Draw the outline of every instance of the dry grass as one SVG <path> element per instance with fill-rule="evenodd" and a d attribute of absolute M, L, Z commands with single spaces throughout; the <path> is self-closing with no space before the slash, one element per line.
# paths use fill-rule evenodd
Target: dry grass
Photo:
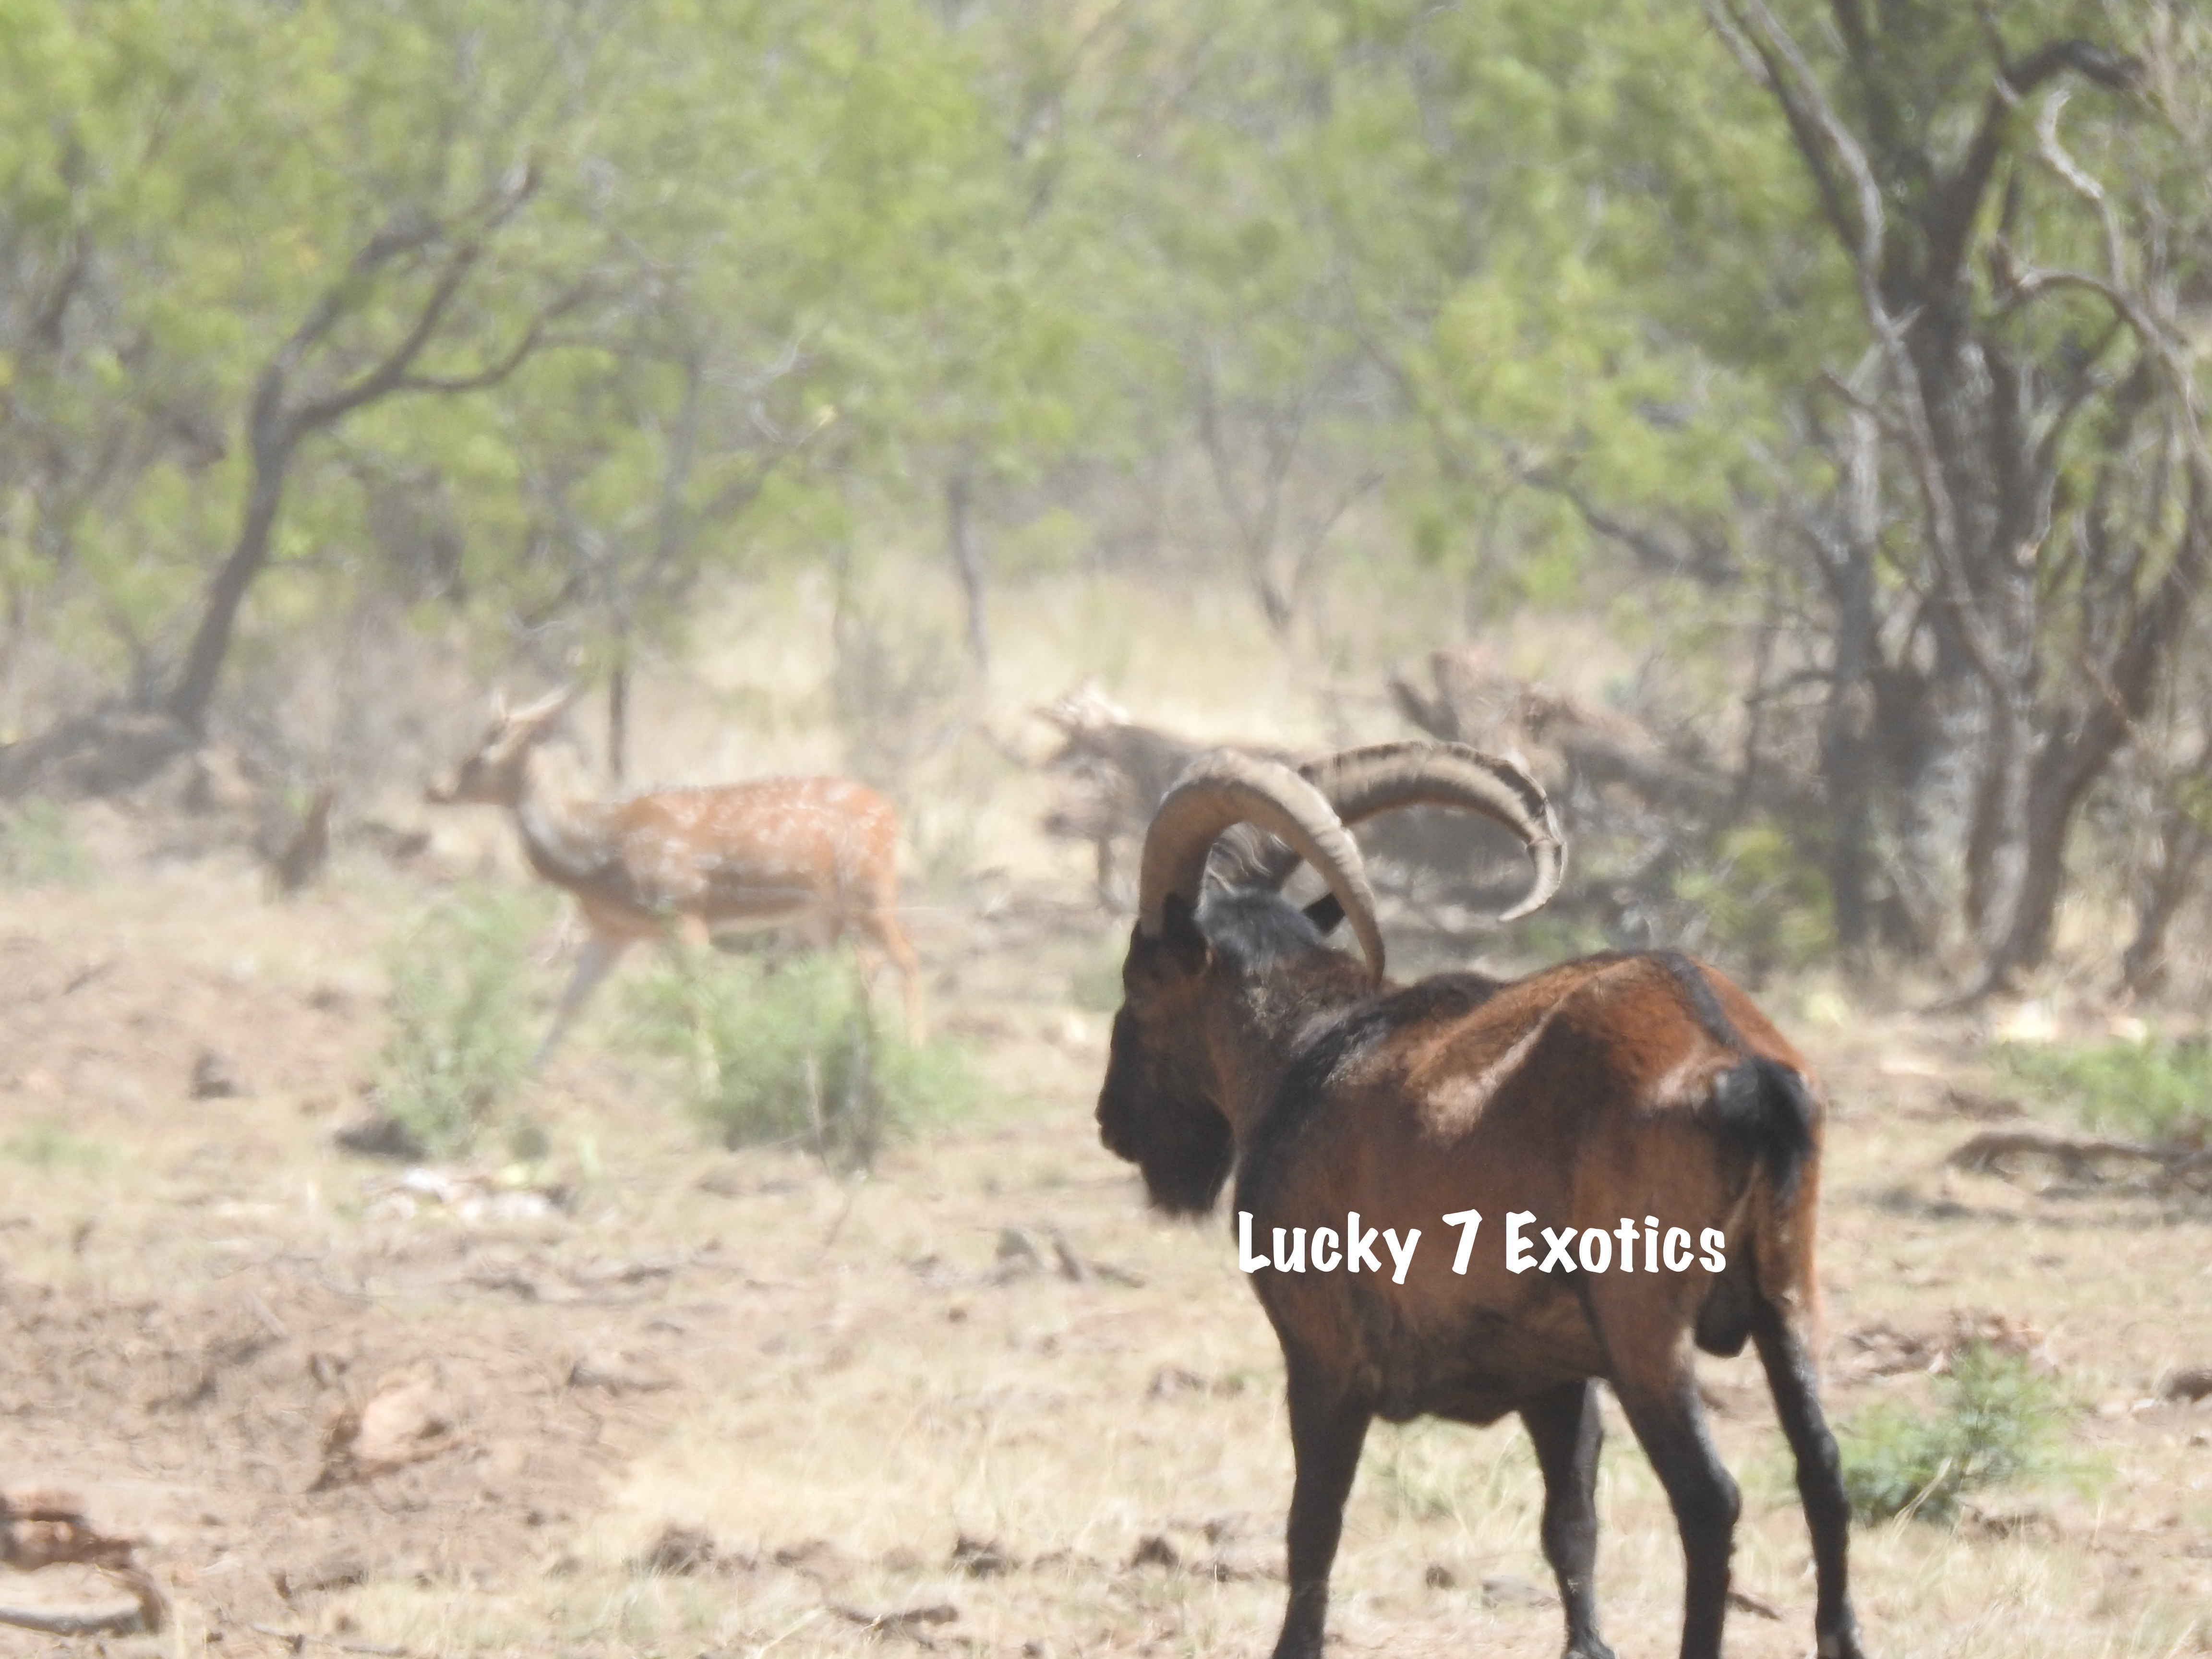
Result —
<path fill-rule="evenodd" d="M 0 1485 L 76 1490 L 103 1529 L 140 1534 L 178 1608 L 172 1632 L 112 1650 L 274 1655 L 289 1633 L 410 1654 L 852 1656 L 931 1644 L 1002 1659 L 1265 1651 L 1279 1613 L 1279 1531 L 1290 1472 L 1275 1347 L 1218 1227 L 1159 1224 L 1090 1128 L 1106 1023 L 1073 998 L 1119 927 L 1085 914 L 1082 857 L 1036 841 L 1033 785 L 1009 771 L 980 815 L 994 873 L 915 915 L 938 1023 L 975 1045 L 998 1103 L 952 1134 L 896 1150 L 859 1184 L 788 1154 L 714 1152 L 682 1117 L 664 1080 L 605 1043 L 613 995 L 522 1103 L 552 1139 L 549 1166 L 436 1195 L 392 1191 L 396 1170 L 342 1156 L 330 1142 L 384 1033 L 380 948 L 421 891 L 356 862 L 323 894 L 269 907 L 245 862 L 136 867 L 120 828 L 90 835 L 108 873 L 93 888 L 0 893 Z M 1838 1103 L 1824 1188 L 1832 1413 L 1922 1391 L 1923 1377 L 1869 1374 L 1854 1333 L 1942 1334 L 1958 1310 L 2030 1323 L 2086 1413 L 2069 1445 L 2102 1479 L 1988 1494 L 1983 1517 L 1952 1532 L 1904 1522 L 1856 1535 L 1856 1583 L 1873 1652 L 1970 1659 L 2186 1655 L 2212 1645 L 2212 1407 L 2151 1403 L 2168 1370 L 2212 1362 L 2212 1212 L 2118 1187 L 2049 1189 L 1942 1172 L 1942 1155 L 1973 1130 L 1946 1090 L 1988 1086 L 1980 1036 L 1969 1028 L 1847 1012 L 1820 987 L 1769 998 L 1831 1069 Z M 1352 1502 L 1333 1628 L 1347 1650 L 1553 1656 L 1559 1621 L 1537 1547 L 1538 1479 L 1517 1431 L 1377 1428 Z M 1224 601 L 1218 655 L 1165 662 L 1165 624 L 1068 580 L 1006 640 L 984 714 L 1011 742 L 1024 708 L 1067 689 L 1073 661 L 1124 672 L 1112 689 L 1142 712 L 1262 738 L 1325 741 L 1346 732 Z M 696 704 L 676 680 L 645 686 L 641 774 L 698 778 L 837 761 L 817 703 L 820 642 L 785 616 L 734 624 L 703 671 L 716 698 Z M 1747 1492 L 1738 1583 L 1784 1616 L 1731 1620 L 1737 1659 L 1785 1659 L 1809 1647 L 1812 1594 L 1802 1524 L 1754 1365 L 1709 1364 L 1718 1439 Z M 1617 1422 L 1602 1474 L 1601 1595 L 1608 1634 L 1625 1656 L 1672 1651 L 1680 1593 L 1675 1534 L 1648 1468 Z M 332 1418 L 393 1377 L 429 1375 L 454 1406 L 457 1449 L 380 1480 L 312 1492 Z M 672 1524 L 712 1539 L 701 1571 L 641 1571 L 638 1559 Z M 203 1047 L 228 1055 L 253 1093 L 195 1101 L 187 1085 Z M 954 1556 L 963 1538 L 994 1547 L 1005 1569 L 977 1576 Z M 860 1619 L 946 1606 L 958 1617 L 869 1630 Z M 1094 1271 L 1085 1283 L 1058 1270 L 1054 1235 Z M 42 1638 L 0 1632 L 0 1655 L 53 1651 Z M 1158 1536 L 1179 1565 L 1130 1565 Z"/>

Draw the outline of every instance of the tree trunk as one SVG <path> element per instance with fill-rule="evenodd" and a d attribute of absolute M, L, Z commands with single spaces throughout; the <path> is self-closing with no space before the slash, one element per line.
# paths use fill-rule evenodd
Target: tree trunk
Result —
<path fill-rule="evenodd" d="M 611 782 L 619 788 L 626 779 L 629 692 L 629 677 L 627 652 L 619 653 L 610 674 L 607 696 L 607 763 Z"/>
<path fill-rule="evenodd" d="M 1994 988 L 2016 969 L 2036 967 L 2049 957 L 2055 927 L 2056 911 L 2065 889 L 2065 855 L 2074 819 L 2093 782 L 2106 768 L 2112 750 L 2086 763 L 2040 766 L 2029 796 L 2021 842 L 2023 858 L 2011 914 L 1992 947 L 1984 977 Z"/>
<path fill-rule="evenodd" d="M 946 503 L 950 549 L 964 596 L 967 647 L 979 676 L 988 677 L 990 669 L 985 574 L 973 529 L 970 499 L 971 483 L 969 474 L 963 471 L 955 472 L 946 483 Z"/>
<path fill-rule="evenodd" d="M 1861 958 L 1873 940 L 1872 854 L 1876 698 L 1871 678 L 1877 661 L 1876 569 L 1879 512 L 1877 461 L 1878 428 L 1871 415 L 1855 410 L 1850 416 L 1849 446 L 1843 464 L 1841 526 L 1829 585 L 1837 615 L 1833 659 L 1820 737 L 1820 764 L 1832 815 L 1826 871 L 1838 941 L 1849 958 Z"/>
<path fill-rule="evenodd" d="M 2161 844 L 2159 859 L 2138 905 L 2136 933 L 2122 958 L 2122 985 L 2127 992 L 2142 998 L 2152 998 L 2165 988 L 2169 965 L 2166 939 L 2171 926 L 2194 890 L 2195 879 L 2212 838 L 2183 800 L 2170 797 L 2160 815 Z"/>
<path fill-rule="evenodd" d="M 296 441 L 288 434 L 253 445 L 252 480 L 245 517 L 234 546 L 210 586 L 200 619 L 179 677 L 167 702 L 167 712 L 195 738 L 204 736 L 207 717 L 244 599 L 270 556 L 273 532 Z"/>

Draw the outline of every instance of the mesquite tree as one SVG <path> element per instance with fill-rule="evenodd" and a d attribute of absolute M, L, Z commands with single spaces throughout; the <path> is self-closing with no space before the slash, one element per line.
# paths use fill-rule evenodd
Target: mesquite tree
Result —
<path fill-rule="evenodd" d="M 1835 246 L 1848 262 L 1869 348 L 1861 363 L 1826 375 L 1838 404 L 1837 507 L 1807 538 L 1836 622 L 1822 757 L 1837 811 L 1831 869 L 1846 941 L 1867 925 L 1873 794 L 1884 781 L 1896 789 L 1899 893 L 1932 934 L 1947 902 L 1960 904 L 1976 959 L 1968 995 L 1986 992 L 2047 953 L 2075 817 L 2166 676 L 2212 561 L 2212 501 L 2194 363 L 2176 309 L 2177 281 L 2203 268 L 2208 220 L 2202 188 L 2180 189 L 2159 98 L 2172 83 L 2141 55 L 2065 33 L 2015 49 L 1990 21 L 1940 4 L 1806 6 L 1788 20 L 1762 0 L 1712 0 L 1713 23 L 1781 112 Z M 2097 112 L 2072 145 L 2066 120 L 2075 97 Z"/>

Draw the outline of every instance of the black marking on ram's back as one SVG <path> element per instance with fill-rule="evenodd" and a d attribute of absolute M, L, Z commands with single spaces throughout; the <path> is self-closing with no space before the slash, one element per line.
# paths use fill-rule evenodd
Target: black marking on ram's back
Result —
<path fill-rule="evenodd" d="M 1238 1209 L 1252 1209 L 1263 1193 L 1271 1170 L 1322 1115 L 1337 1078 L 1370 1050 L 1398 1033 L 1426 1023 L 1459 1018 L 1494 995 L 1501 982 L 1477 973 L 1441 974 L 1352 1009 L 1313 1036 L 1293 1059 L 1274 1095 L 1247 1136 L 1237 1182 L 1235 1204 Z"/>

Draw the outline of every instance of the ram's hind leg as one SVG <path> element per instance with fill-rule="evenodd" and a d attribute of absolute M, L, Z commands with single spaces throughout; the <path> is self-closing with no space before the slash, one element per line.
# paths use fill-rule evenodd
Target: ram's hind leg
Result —
<path fill-rule="evenodd" d="M 1685 1553 L 1685 1608 L 1680 1659 L 1718 1659 L 1729 1586 L 1733 1530 L 1741 1508 L 1738 1488 L 1717 1454 L 1708 1432 L 1684 1332 L 1673 1341 L 1634 1346 L 1628 1352 L 1653 1357 L 1643 1364 L 1620 1366 L 1612 1379 L 1616 1395 L 1665 1490 L 1676 1517 Z"/>
<path fill-rule="evenodd" d="M 1296 1473 L 1287 1531 L 1288 1604 L 1273 1659 L 1320 1659 L 1326 1618 L 1330 1571 L 1340 1538 L 1343 1510 L 1352 1486 L 1372 1413 L 1366 1401 L 1355 1397 L 1332 1369 L 1295 1353 L 1286 1353 L 1289 1408 Z"/>
<path fill-rule="evenodd" d="M 1520 1415 L 1534 1444 L 1545 1481 L 1545 1503 L 1541 1527 L 1542 1548 L 1557 1579 L 1566 1621 L 1565 1659 L 1615 1659 L 1598 1633 L 1594 1582 L 1596 1540 L 1595 1483 L 1602 1434 L 1595 1382 L 1579 1382 L 1554 1388 L 1522 1407 Z"/>
<path fill-rule="evenodd" d="M 1815 1624 L 1818 1659 L 1863 1659 L 1858 1632 L 1848 1591 L 1847 1556 L 1850 1506 L 1841 1477 L 1837 1447 L 1820 1407 L 1812 1358 L 1784 1310 L 1763 1300 L 1753 1313 L 1752 1334 L 1769 1380 L 1781 1425 L 1796 1458 L 1798 1486 L 1811 1534 L 1818 1584 Z"/>

